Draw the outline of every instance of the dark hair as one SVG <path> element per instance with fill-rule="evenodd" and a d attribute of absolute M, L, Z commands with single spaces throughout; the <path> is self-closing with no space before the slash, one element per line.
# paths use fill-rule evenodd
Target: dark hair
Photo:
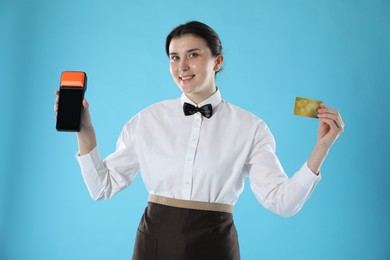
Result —
<path fill-rule="evenodd" d="M 191 34 L 198 37 L 202 38 L 207 44 L 213 56 L 217 57 L 222 54 L 222 45 L 220 39 L 218 35 L 212 28 L 205 24 L 197 21 L 191 21 L 184 24 L 178 26 L 172 30 L 169 34 L 166 39 L 165 50 L 166 48 L 166 53 L 169 57 L 169 49 L 170 43 L 173 38 L 180 37 L 186 34 Z"/>

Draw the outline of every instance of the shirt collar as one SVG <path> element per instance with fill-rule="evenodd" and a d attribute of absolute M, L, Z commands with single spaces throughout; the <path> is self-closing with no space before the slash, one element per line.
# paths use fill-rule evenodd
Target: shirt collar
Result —
<path fill-rule="evenodd" d="M 221 102 L 222 101 L 222 97 L 220 92 L 218 88 L 217 91 L 211 96 L 207 99 L 198 104 L 196 104 L 185 95 L 185 93 L 182 93 L 181 98 L 181 104 L 183 105 L 185 102 L 193 105 L 196 106 L 200 107 L 207 104 L 211 104 L 213 108 L 217 107 Z"/>

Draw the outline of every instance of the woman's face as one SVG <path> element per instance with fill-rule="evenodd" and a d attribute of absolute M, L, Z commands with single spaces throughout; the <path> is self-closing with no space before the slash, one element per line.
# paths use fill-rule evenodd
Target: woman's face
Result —
<path fill-rule="evenodd" d="M 215 57 L 212 54 L 206 42 L 201 38 L 190 34 L 185 35 L 172 39 L 169 46 L 170 66 L 170 72 L 175 82 L 179 87 L 190 99 L 196 103 L 199 103 L 211 96 L 216 91 L 215 80 L 215 72 L 219 70 L 223 61 L 223 56 Z"/>

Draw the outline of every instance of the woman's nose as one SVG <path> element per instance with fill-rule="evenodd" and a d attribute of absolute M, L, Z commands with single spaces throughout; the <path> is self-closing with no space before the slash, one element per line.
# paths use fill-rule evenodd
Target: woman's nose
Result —
<path fill-rule="evenodd" d="M 181 59 L 179 65 L 179 71 L 187 71 L 189 68 L 188 64 L 187 59 L 183 58 L 185 59 Z"/>

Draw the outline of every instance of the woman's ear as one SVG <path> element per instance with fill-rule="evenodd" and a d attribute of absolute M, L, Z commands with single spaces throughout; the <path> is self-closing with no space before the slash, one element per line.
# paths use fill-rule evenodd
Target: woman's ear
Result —
<path fill-rule="evenodd" d="M 224 56 L 223 55 L 219 55 L 216 60 L 215 62 L 214 71 L 217 72 L 221 69 L 224 59 Z"/>

